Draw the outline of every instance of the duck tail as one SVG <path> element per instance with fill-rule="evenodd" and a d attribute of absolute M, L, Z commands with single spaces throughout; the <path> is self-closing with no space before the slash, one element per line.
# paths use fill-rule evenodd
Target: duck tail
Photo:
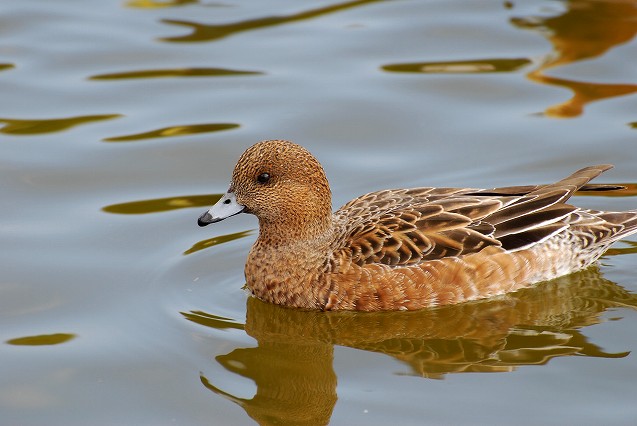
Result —
<path fill-rule="evenodd" d="M 609 169 L 613 168 L 613 165 L 607 164 L 600 164 L 586 167 L 576 171 L 567 177 L 561 180 L 551 184 L 545 185 L 528 194 L 530 196 L 537 195 L 541 195 L 552 191 L 559 190 L 563 191 L 563 195 L 558 202 L 563 202 L 572 196 L 574 192 L 586 186 L 585 185 L 590 181 Z"/>

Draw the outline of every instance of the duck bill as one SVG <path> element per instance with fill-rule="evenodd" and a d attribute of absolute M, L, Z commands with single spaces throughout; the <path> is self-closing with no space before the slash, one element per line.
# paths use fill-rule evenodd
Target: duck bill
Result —
<path fill-rule="evenodd" d="M 243 212 L 245 207 L 237 202 L 233 192 L 229 191 L 221 197 L 221 199 L 206 212 L 201 215 L 198 220 L 198 225 L 202 227 L 212 223 L 218 222 L 227 218 Z"/>

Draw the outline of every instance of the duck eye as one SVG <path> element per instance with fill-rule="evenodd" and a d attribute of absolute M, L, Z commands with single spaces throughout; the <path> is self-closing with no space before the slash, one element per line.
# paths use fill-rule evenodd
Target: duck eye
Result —
<path fill-rule="evenodd" d="M 268 182 L 270 178 L 270 177 L 269 173 L 262 173 L 257 177 L 257 181 L 262 184 L 264 184 Z"/>

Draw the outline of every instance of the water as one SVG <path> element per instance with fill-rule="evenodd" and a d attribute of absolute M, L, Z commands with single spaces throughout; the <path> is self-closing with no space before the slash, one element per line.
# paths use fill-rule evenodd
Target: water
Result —
<path fill-rule="evenodd" d="M 201 231 L 195 220 L 227 187 L 232 166 L 244 148 L 263 138 L 288 138 L 304 145 L 320 159 L 331 181 L 335 208 L 365 192 L 388 187 L 435 186 L 488 187 L 553 181 L 586 164 L 616 164 L 599 182 L 636 182 L 637 7 L 630 1 L 408 1 L 296 2 L 291 0 L 206 2 L 193 0 L 61 1 L 9 0 L 0 4 L 0 172 L 2 176 L 0 310 L 0 413 L 3 425 L 217 424 L 374 424 L 634 424 L 637 414 L 635 402 L 637 299 L 637 238 L 616 244 L 595 268 L 496 300 L 420 312 L 368 314 L 297 312 L 249 300 L 243 290 L 243 262 L 255 237 L 256 219 L 243 215 Z M 634 185 L 621 197 L 576 197 L 577 204 L 611 210 L 637 208 Z"/>

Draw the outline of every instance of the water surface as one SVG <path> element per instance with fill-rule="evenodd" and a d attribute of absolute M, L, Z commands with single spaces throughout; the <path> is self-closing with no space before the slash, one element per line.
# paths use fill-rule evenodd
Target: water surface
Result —
<path fill-rule="evenodd" d="M 301 312 L 249 300 L 243 289 L 243 263 L 256 234 L 257 220 L 244 214 L 202 230 L 196 226 L 197 217 L 226 190 L 232 168 L 243 149 L 262 138 L 287 138 L 307 146 L 323 164 L 331 181 L 335 208 L 364 192 L 391 187 L 434 186 L 488 187 L 549 182 L 591 163 L 616 164 L 599 182 L 626 184 L 628 191 L 575 197 L 579 205 L 612 210 L 637 208 L 637 79 L 637 7 L 630 1 L 525 1 L 513 2 L 365 0 L 344 2 L 155 0 L 56 2 L 10 0 L 0 3 L 0 171 L 2 175 L 0 311 L 0 410 L 4 424 L 46 425 L 183 424 L 408 424 L 634 424 L 636 417 L 637 238 L 616 244 L 594 268 L 497 299 L 418 312 L 361 314 Z"/>

